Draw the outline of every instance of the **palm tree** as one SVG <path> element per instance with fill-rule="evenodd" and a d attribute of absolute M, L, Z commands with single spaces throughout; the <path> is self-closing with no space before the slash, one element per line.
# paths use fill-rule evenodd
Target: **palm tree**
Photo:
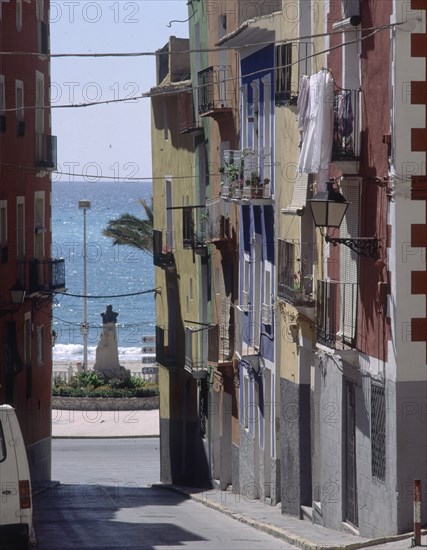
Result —
<path fill-rule="evenodd" d="M 106 227 L 103 231 L 103 235 L 113 239 L 113 245 L 124 245 L 131 246 L 152 254 L 153 217 L 152 198 L 149 205 L 144 199 L 138 199 L 144 209 L 147 217 L 143 219 L 130 214 L 124 214 L 117 218 L 109 221 Z"/>

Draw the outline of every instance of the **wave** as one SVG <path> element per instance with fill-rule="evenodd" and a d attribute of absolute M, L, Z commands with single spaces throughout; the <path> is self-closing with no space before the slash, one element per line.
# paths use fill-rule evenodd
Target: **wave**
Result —
<path fill-rule="evenodd" d="M 70 363 L 83 362 L 83 345 L 79 344 L 56 344 L 53 349 L 53 362 Z M 123 347 L 119 346 L 118 350 L 120 362 L 128 362 L 133 361 L 141 362 L 143 355 L 141 351 L 141 347 Z M 88 346 L 88 362 L 94 362 L 96 355 L 96 346 Z"/>

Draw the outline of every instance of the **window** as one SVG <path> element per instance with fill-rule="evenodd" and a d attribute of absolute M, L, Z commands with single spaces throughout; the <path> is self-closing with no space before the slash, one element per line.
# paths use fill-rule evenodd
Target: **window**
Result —
<path fill-rule="evenodd" d="M 173 212 L 172 208 L 173 204 L 172 187 L 172 179 L 165 179 L 165 194 L 166 202 L 165 200 L 166 212 L 166 252 L 172 251 L 174 246 L 173 229 Z"/>
<path fill-rule="evenodd" d="M 22 29 L 22 18 L 23 20 L 22 13 L 22 0 L 16 0 L 16 25 L 17 31 L 21 31 Z"/>
<path fill-rule="evenodd" d="M 249 296 L 250 274 L 250 265 L 249 254 L 245 253 L 244 261 L 243 284 L 242 291 L 241 308 L 247 312 L 249 308 Z"/>
<path fill-rule="evenodd" d="M 36 0 L 36 16 L 38 21 L 43 21 L 44 19 L 44 0 Z"/>
<path fill-rule="evenodd" d="M 45 101 L 44 92 L 44 75 L 38 71 L 36 71 L 36 99 L 35 122 L 35 130 L 37 134 L 44 134 L 44 105 Z"/>
<path fill-rule="evenodd" d="M 44 337 L 45 335 L 44 326 L 41 326 L 37 327 L 37 364 L 41 366 L 44 362 L 45 357 L 44 350 Z"/>
<path fill-rule="evenodd" d="M 184 207 L 182 213 L 183 211 L 183 244 L 184 248 L 191 248 L 193 244 L 194 240 L 193 216 L 193 209 L 190 207 Z"/>
<path fill-rule="evenodd" d="M 385 438 L 385 427 L 386 421 L 385 414 L 385 389 L 383 385 L 372 383 L 371 386 L 371 445 L 372 467 L 372 476 L 377 479 L 385 481 L 386 463 Z"/>
<path fill-rule="evenodd" d="M 275 101 L 276 105 L 296 105 L 297 101 L 301 76 L 311 74 L 310 56 L 313 50 L 313 44 L 310 42 L 300 42 L 298 43 L 287 43 L 276 46 L 275 57 Z"/>
<path fill-rule="evenodd" d="M 2 247 L 6 245 L 7 243 L 7 201 L 5 200 L 0 200 L 0 246 Z"/>
<path fill-rule="evenodd" d="M 8 260 L 7 235 L 7 200 L 1 200 L 0 203 L 0 263 L 6 263 Z"/>
<path fill-rule="evenodd" d="M 267 325 L 272 325 L 272 305 L 271 301 L 272 273 L 272 266 L 270 262 L 265 262 L 264 281 L 264 293 L 262 307 L 262 322 Z"/>
<path fill-rule="evenodd" d="M 163 103 L 163 128 L 164 140 L 168 142 L 169 136 L 169 132 L 168 115 L 167 104 L 165 100 Z"/>
<path fill-rule="evenodd" d="M 31 313 L 27 313 L 25 318 L 24 325 L 24 361 L 25 365 L 29 365 L 31 362 L 31 340 L 32 330 Z"/>
<path fill-rule="evenodd" d="M 24 119 L 24 85 L 22 81 L 18 80 L 15 81 L 16 85 L 16 116 L 18 121 L 23 121 Z"/>
<path fill-rule="evenodd" d="M 0 422 L 0 462 L 2 462 L 5 460 L 6 456 L 6 446 L 4 434 L 1 421 Z M 0 5 L 1 7 L 1 2 Z"/>
<path fill-rule="evenodd" d="M 5 109 L 5 79 L 4 75 L 0 75 L 0 114 L 3 114 Z"/>
<path fill-rule="evenodd" d="M 291 97 L 292 53 L 292 43 L 287 43 L 276 46 L 275 59 L 276 76 L 275 97 L 276 104 L 285 104 L 290 101 Z"/>
<path fill-rule="evenodd" d="M 25 210 L 24 197 L 17 197 L 17 257 L 21 259 L 24 257 L 25 251 Z"/>

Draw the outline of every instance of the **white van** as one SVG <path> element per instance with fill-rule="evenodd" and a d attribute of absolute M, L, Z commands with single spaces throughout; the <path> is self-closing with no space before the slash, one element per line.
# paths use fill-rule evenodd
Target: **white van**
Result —
<path fill-rule="evenodd" d="M 8 405 L 0 405 L 0 550 L 12 548 L 17 549 L 27 549 L 32 528 L 32 509 L 30 476 L 26 450 L 21 431 L 14 409 Z"/>

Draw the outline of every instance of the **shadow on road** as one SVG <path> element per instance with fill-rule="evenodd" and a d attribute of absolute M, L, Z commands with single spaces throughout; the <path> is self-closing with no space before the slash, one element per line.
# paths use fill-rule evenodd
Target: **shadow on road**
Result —
<path fill-rule="evenodd" d="M 159 545 L 176 546 L 185 542 L 206 540 L 198 534 L 180 526 L 189 524 L 189 519 L 183 510 L 180 516 L 179 504 L 186 499 L 184 496 L 158 488 L 141 488 L 131 483 L 123 484 L 111 482 L 111 485 L 81 484 L 65 484 L 54 487 L 34 497 L 35 529 L 39 550 L 77 549 L 81 550 L 132 549 L 151 549 Z"/>

